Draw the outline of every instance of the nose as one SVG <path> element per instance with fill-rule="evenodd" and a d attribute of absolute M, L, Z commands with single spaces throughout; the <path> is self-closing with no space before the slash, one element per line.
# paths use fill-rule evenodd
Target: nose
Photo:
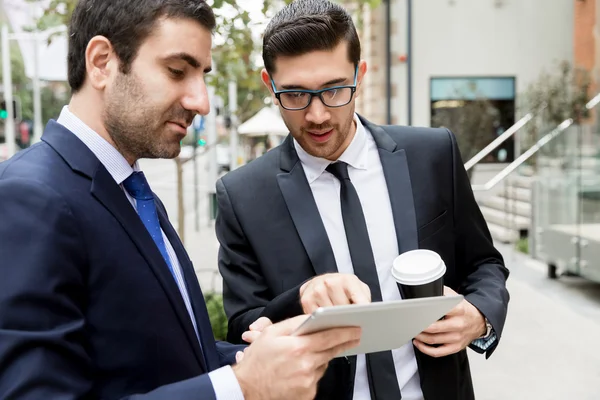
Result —
<path fill-rule="evenodd" d="M 193 81 L 187 86 L 186 91 L 181 103 L 185 109 L 200 115 L 207 115 L 210 110 L 210 102 L 207 87 L 203 77 Z"/>
<path fill-rule="evenodd" d="M 329 109 L 324 105 L 319 97 L 315 96 L 312 100 L 309 106 L 306 110 L 305 119 L 313 124 L 319 125 L 324 123 L 331 118 Z"/>

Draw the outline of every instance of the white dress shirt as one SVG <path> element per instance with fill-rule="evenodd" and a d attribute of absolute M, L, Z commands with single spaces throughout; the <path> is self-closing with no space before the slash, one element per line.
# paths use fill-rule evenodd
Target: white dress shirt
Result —
<path fill-rule="evenodd" d="M 87 146 L 103 165 L 123 191 L 125 195 L 137 212 L 136 201 L 123 187 L 122 183 L 135 171 L 140 171 L 137 161 L 132 167 L 119 151 L 77 117 L 65 106 L 62 110 L 57 122 L 69 130 Z M 237 379 L 230 365 L 211 372 L 209 375 L 218 400 L 243 400 L 243 395 Z M 171 244 L 161 227 L 161 231 L 170 262 L 173 268 L 175 279 L 197 335 L 198 335 L 197 325 L 179 261 Z"/>
<path fill-rule="evenodd" d="M 355 114 L 354 120 L 357 127 L 355 136 L 349 146 L 338 160 L 348 164 L 349 176 L 358 193 L 364 214 L 377 270 L 383 301 L 402 299 L 397 286 L 391 274 L 393 260 L 399 255 L 396 232 L 389 195 L 377 147 L 373 138 Z M 339 273 L 354 273 L 342 217 L 340 194 L 340 182 L 331 174 L 325 170 L 331 161 L 309 155 L 295 140 L 295 147 L 301 161 L 332 247 Z M 412 341 L 398 349 L 392 350 L 396 373 L 403 400 L 423 400 L 423 395 L 421 390 L 417 364 Z M 364 354 L 357 357 L 354 391 L 354 400 L 371 399 L 366 369 L 366 359 Z"/>

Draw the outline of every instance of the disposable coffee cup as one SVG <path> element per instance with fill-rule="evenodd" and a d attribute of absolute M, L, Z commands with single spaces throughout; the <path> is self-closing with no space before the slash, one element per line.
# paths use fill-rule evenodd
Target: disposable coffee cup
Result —
<path fill-rule="evenodd" d="M 437 253 L 429 250 L 420 249 L 406 252 L 400 255 L 394 260 L 392 270 L 392 275 L 399 285 L 403 299 L 410 299 L 441 296 L 443 295 L 443 277 L 446 271 L 445 263 Z"/>

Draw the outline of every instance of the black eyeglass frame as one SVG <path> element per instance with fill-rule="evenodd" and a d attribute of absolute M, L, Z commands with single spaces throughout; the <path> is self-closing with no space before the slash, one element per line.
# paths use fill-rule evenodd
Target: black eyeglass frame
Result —
<path fill-rule="evenodd" d="M 352 100 L 355 94 L 357 88 L 358 66 L 357 66 L 355 71 L 354 84 L 350 85 L 338 86 L 317 90 L 295 89 L 277 90 L 273 80 L 271 77 L 271 83 L 274 94 L 276 98 L 284 109 L 291 111 L 300 111 L 309 107 L 314 97 L 319 97 L 321 101 L 326 107 L 333 108 L 339 108 L 348 105 Z M 306 93 L 310 95 L 307 105 L 301 108 L 289 108 L 283 105 L 280 95 L 286 93 Z M 351 89 L 350 99 L 344 104 L 332 106 L 327 104 L 323 97 L 323 93 L 333 90 L 340 89 L 347 89 Z"/>

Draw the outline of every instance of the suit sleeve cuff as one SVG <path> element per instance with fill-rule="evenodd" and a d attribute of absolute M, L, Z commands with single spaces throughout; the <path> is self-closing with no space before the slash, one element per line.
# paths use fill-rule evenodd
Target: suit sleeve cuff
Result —
<path fill-rule="evenodd" d="M 210 372 L 209 375 L 216 396 L 216 400 L 244 400 L 243 392 L 235 375 L 231 367 L 229 365 Z"/>
<path fill-rule="evenodd" d="M 496 334 L 493 330 L 488 338 L 479 338 L 471 342 L 471 348 L 479 353 L 483 353 L 488 349 L 496 342 L 497 338 Z"/>
<path fill-rule="evenodd" d="M 274 324 L 293 317 L 304 314 L 300 300 L 300 287 L 307 281 L 304 281 L 295 287 L 281 294 L 267 304 L 264 309 L 261 315 L 270 319 Z"/>

